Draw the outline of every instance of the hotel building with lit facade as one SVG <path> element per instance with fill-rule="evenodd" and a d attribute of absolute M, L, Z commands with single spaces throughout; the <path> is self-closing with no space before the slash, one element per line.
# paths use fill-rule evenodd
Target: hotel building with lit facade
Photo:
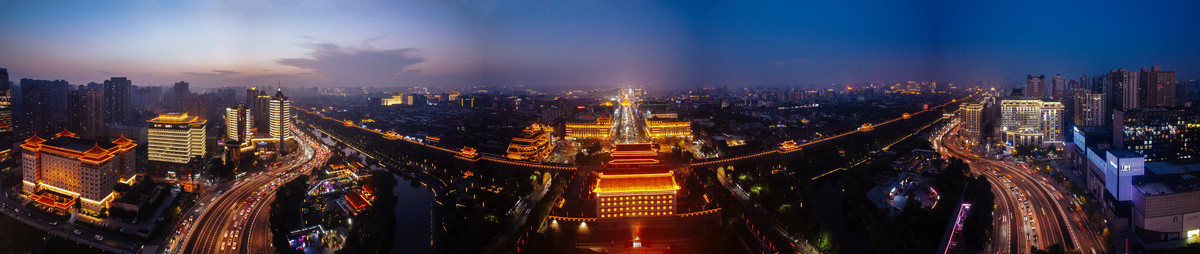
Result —
<path fill-rule="evenodd" d="M 693 137 L 691 129 L 691 121 L 684 121 L 656 118 L 648 118 L 644 120 L 648 129 L 648 133 L 651 138 L 657 139 L 674 137 L 677 138 L 690 139 Z"/>
<path fill-rule="evenodd" d="M 184 113 L 173 113 L 161 114 L 157 117 L 147 121 L 148 132 L 147 137 L 147 156 L 149 167 L 154 175 L 174 177 L 195 175 L 197 167 L 189 164 L 199 162 L 206 152 L 206 119 L 183 112 Z"/>
<path fill-rule="evenodd" d="M 195 157 L 204 155 L 206 151 L 205 143 L 206 135 L 205 127 L 207 120 L 197 116 L 190 115 L 186 113 L 173 113 L 161 114 L 157 117 L 147 121 L 148 125 L 148 136 L 147 140 L 148 160 L 175 163 L 187 163 Z"/>
<path fill-rule="evenodd" d="M 1004 141 L 1011 146 L 1022 145 L 1032 145 L 1045 146 L 1056 143 L 1060 143 L 1064 140 L 1063 127 L 1064 112 L 1065 108 L 1061 102 L 1047 101 L 1036 99 L 1022 99 L 1018 100 L 1002 100 L 1000 104 L 1001 120 L 998 130 L 1003 134 Z"/>
<path fill-rule="evenodd" d="M 35 135 L 21 143 L 21 168 L 23 175 L 23 193 L 43 207 L 64 212 L 78 210 L 87 214 L 96 215 L 105 214 L 110 204 L 116 197 L 113 187 L 122 183 L 131 183 L 137 178 L 134 171 L 135 157 L 134 147 L 137 145 L 131 140 L 121 137 L 111 142 L 82 139 L 70 132 L 64 131 L 49 139 L 44 139 Z"/>
<path fill-rule="evenodd" d="M 981 143 L 982 133 L 982 128 L 984 104 L 978 103 L 966 103 L 960 107 L 963 137 L 972 145 L 976 145 Z"/>
<path fill-rule="evenodd" d="M 593 122 L 571 123 L 565 123 L 565 137 L 568 139 L 596 139 L 607 140 L 611 138 L 613 125 L 613 120 L 607 116 L 600 116 Z"/>

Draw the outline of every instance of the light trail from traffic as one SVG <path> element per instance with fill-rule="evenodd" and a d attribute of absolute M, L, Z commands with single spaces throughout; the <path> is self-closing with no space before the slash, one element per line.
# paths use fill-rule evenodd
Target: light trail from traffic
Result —
<path fill-rule="evenodd" d="M 228 190 L 209 200 L 212 204 L 198 216 L 188 233 L 179 239 L 184 239 L 179 246 L 171 249 L 170 253 L 249 253 L 270 252 L 270 232 L 266 217 L 269 217 L 269 204 L 273 199 L 277 187 L 303 174 L 308 174 L 315 168 L 322 166 L 329 156 L 329 150 L 318 142 L 310 139 L 297 128 L 292 127 L 301 148 L 300 152 L 281 160 L 284 164 L 271 166 L 265 171 L 253 174 L 234 183 Z"/>
<path fill-rule="evenodd" d="M 1078 230 L 1069 226 L 1085 223 L 1082 211 L 1063 209 L 1063 196 L 1063 188 L 1056 188 L 1037 177 L 1029 169 L 1008 161 L 995 160 L 979 156 L 968 150 L 961 147 L 962 141 L 953 133 L 960 127 L 954 124 L 934 139 L 938 149 L 944 156 L 960 158 L 969 164 L 972 172 L 987 177 L 993 186 L 993 191 L 1000 201 L 997 205 L 998 215 L 994 222 L 1003 223 L 994 227 L 997 236 L 996 240 L 1004 240 L 1000 235 L 1005 234 L 1009 242 L 1008 253 L 1025 253 L 1032 247 L 1045 248 L 1054 244 L 1062 244 L 1065 249 L 1076 249 L 1089 253 L 1103 253 L 1104 246 L 1095 232 L 1087 230 Z"/>

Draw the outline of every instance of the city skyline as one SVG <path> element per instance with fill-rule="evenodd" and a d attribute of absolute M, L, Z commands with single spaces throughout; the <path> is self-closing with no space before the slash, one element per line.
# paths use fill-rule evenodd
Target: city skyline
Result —
<path fill-rule="evenodd" d="M 1200 3 L 1181 1 L 1139 3 L 1113 1 L 1081 3 L 962 3 L 943 1 L 912 3 L 766 3 L 746 5 L 730 1 L 629 3 L 514 1 L 459 2 L 449 1 L 418 1 L 402 3 L 361 2 L 345 3 L 273 1 L 243 2 L 171 2 L 141 1 L 120 4 L 0 2 L 0 50 L 12 53 L 0 57 L 0 65 L 9 69 L 11 78 L 64 79 L 75 85 L 97 82 L 116 76 L 128 77 L 137 85 L 166 85 L 183 79 L 200 87 L 271 85 L 281 81 L 292 86 L 410 86 L 457 87 L 473 85 L 581 86 L 640 85 L 655 87 L 710 86 L 787 86 L 840 83 L 894 82 L 912 80 L 966 83 L 979 81 L 1020 83 L 1023 75 L 1095 76 L 1111 69 L 1159 66 L 1179 73 L 1178 79 L 1196 79 L 1200 66 L 1193 60 L 1200 56 L 1200 35 L 1186 32 L 1200 29 L 1200 20 L 1187 18 L 1200 7 Z"/>
<path fill-rule="evenodd" d="M 770 1 L 328 0 L 138 0 L 119 2 L 0 0 L 0 175 L 0 250 L 22 253 L 860 253 L 1200 253 L 1200 60 L 1200 1 L 1056 1 L 964 2 L 945 0 L 907 1 Z"/>

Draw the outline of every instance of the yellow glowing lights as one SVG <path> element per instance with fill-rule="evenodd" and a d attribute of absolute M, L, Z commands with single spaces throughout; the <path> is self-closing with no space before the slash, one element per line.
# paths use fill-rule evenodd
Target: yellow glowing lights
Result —
<path fill-rule="evenodd" d="M 507 149 L 507 158 L 521 160 L 526 160 L 539 161 L 547 157 L 553 150 L 554 146 L 549 134 L 553 132 L 553 128 L 545 125 L 535 123 L 523 130 L 519 136 L 513 138 Z"/>
<path fill-rule="evenodd" d="M 610 138 L 613 121 L 608 116 L 600 116 L 595 122 L 581 123 L 565 123 L 565 133 L 567 138 L 574 139 L 608 139 Z"/>
<path fill-rule="evenodd" d="M 671 191 L 680 189 L 679 185 L 674 180 L 672 171 L 666 173 L 644 174 L 616 175 L 606 175 L 602 173 L 594 191 L 596 193 L 640 192 Z"/>

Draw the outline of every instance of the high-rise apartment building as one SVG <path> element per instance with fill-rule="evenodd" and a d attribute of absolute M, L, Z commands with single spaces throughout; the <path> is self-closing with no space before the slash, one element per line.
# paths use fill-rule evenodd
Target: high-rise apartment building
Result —
<path fill-rule="evenodd" d="M 1027 75 L 1027 82 L 1024 91 L 1024 96 L 1029 97 L 1033 97 L 1038 98 L 1045 97 L 1049 95 L 1046 91 L 1045 82 L 1045 75 L 1041 75 L 1037 77 L 1031 75 Z"/>
<path fill-rule="evenodd" d="M 1004 137 L 1004 141 L 1010 145 L 1045 145 L 1056 142 L 1064 141 L 1063 128 L 1063 113 L 1064 107 L 1061 102 L 1034 100 L 1001 100 L 1001 119 L 1000 130 Z"/>
<path fill-rule="evenodd" d="M 1143 105 L 1151 107 L 1170 107 L 1176 105 L 1176 89 L 1177 83 L 1175 71 L 1162 71 L 1160 67 L 1155 66 L 1148 69 L 1146 68 L 1141 69 L 1140 75 L 1141 77 L 1139 90 L 1141 90 Z"/>
<path fill-rule="evenodd" d="M 1100 90 L 1095 88 L 1094 84 L 1093 86 L 1093 81 L 1090 79 L 1085 75 L 1078 79 L 1078 88 L 1084 89 L 1093 92 L 1099 92 Z"/>
<path fill-rule="evenodd" d="M 0 165 L 5 165 L 12 161 L 13 153 L 12 147 L 15 128 L 14 126 L 12 97 L 11 86 L 7 69 L 0 67 Z"/>
<path fill-rule="evenodd" d="M 270 129 L 270 104 L 271 96 L 267 95 L 265 91 L 252 87 L 250 91 L 248 91 L 248 96 L 253 95 L 252 97 L 248 97 L 248 101 L 246 105 L 252 115 L 253 124 L 253 128 L 257 129 L 258 134 L 266 132 Z"/>
<path fill-rule="evenodd" d="M 1052 98 L 1059 99 L 1065 98 L 1066 93 L 1069 91 L 1067 85 L 1067 79 L 1060 74 L 1056 74 L 1056 75 L 1052 80 L 1050 89 L 1046 92 L 1051 95 Z"/>
<path fill-rule="evenodd" d="M 0 68 L 0 164 L 5 164 L 11 160 L 13 139 L 14 125 L 11 88 L 8 72 L 6 68 Z"/>
<path fill-rule="evenodd" d="M 173 89 L 173 102 L 175 110 L 184 110 L 185 105 L 188 105 L 188 101 L 191 94 L 188 82 L 181 81 L 174 84 Z"/>
<path fill-rule="evenodd" d="M 245 103 L 240 103 L 232 108 L 226 108 L 225 121 L 226 134 L 224 140 L 224 156 L 223 161 L 227 164 L 238 165 L 241 160 L 242 153 L 254 149 L 254 144 L 253 140 L 254 121 L 252 112 Z"/>
<path fill-rule="evenodd" d="M 184 113 L 173 113 L 161 114 L 157 117 L 147 121 L 148 126 L 147 144 L 149 161 L 182 164 L 189 163 L 195 158 L 204 156 L 206 149 L 206 119 Z"/>
<path fill-rule="evenodd" d="M 1147 161 L 1200 158 L 1200 112 L 1188 109 L 1169 109 L 1157 107 L 1125 110 L 1116 110 L 1113 114 L 1113 148 L 1126 151 L 1145 156 Z"/>
<path fill-rule="evenodd" d="M 1133 71 L 1128 71 L 1124 69 L 1117 69 L 1111 71 L 1104 76 L 1103 82 L 1104 92 L 1108 96 L 1110 104 L 1109 107 L 1113 109 L 1131 109 L 1140 107 L 1141 103 L 1139 100 L 1139 72 Z"/>
<path fill-rule="evenodd" d="M 1075 126 L 1102 126 L 1106 124 L 1107 109 L 1105 101 L 1105 95 L 1102 93 L 1096 93 L 1087 91 L 1082 89 L 1074 92 L 1073 109 L 1073 121 Z"/>
<path fill-rule="evenodd" d="M 113 187 L 122 182 L 129 183 L 135 179 L 133 172 L 135 160 L 134 142 L 123 137 L 111 142 L 79 138 L 69 131 L 63 131 L 48 140 L 34 135 L 22 144 L 21 169 L 23 173 L 23 191 L 29 194 L 31 199 L 48 207 L 68 212 L 77 207 L 86 214 L 103 215 L 116 196 Z"/>
<path fill-rule="evenodd" d="M 253 137 L 253 118 L 251 110 L 247 108 L 245 104 L 239 103 L 236 107 L 230 108 L 226 108 L 225 120 L 226 122 L 226 141 L 249 142 Z"/>
<path fill-rule="evenodd" d="M 174 94 L 176 99 L 184 98 L 191 94 L 190 89 L 190 84 L 184 81 L 180 81 L 175 83 L 174 82 L 173 90 L 172 90 Z"/>
<path fill-rule="evenodd" d="M 103 108 L 104 99 L 102 90 L 89 89 L 85 86 L 82 86 L 77 90 L 68 91 L 67 96 L 68 120 L 67 129 L 74 131 L 76 134 L 86 138 L 98 139 L 105 135 L 105 126 L 103 120 L 104 113 Z"/>
<path fill-rule="evenodd" d="M 124 77 L 113 77 L 103 83 L 104 102 L 104 118 L 106 123 L 111 124 L 128 124 L 132 116 L 130 107 L 131 103 L 130 99 L 132 90 L 132 85 L 131 81 Z"/>
<path fill-rule="evenodd" d="M 65 80 L 43 80 L 21 79 L 22 111 L 20 119 L 16 121 L 20 128 L 17 136 L 26 137 L 35 133 L 46 134 L 62 130 L 65 118 L 64 112 L 66 95 L 69 85 Z M 62 118 L 56 120 L 57 116 Z"/>

